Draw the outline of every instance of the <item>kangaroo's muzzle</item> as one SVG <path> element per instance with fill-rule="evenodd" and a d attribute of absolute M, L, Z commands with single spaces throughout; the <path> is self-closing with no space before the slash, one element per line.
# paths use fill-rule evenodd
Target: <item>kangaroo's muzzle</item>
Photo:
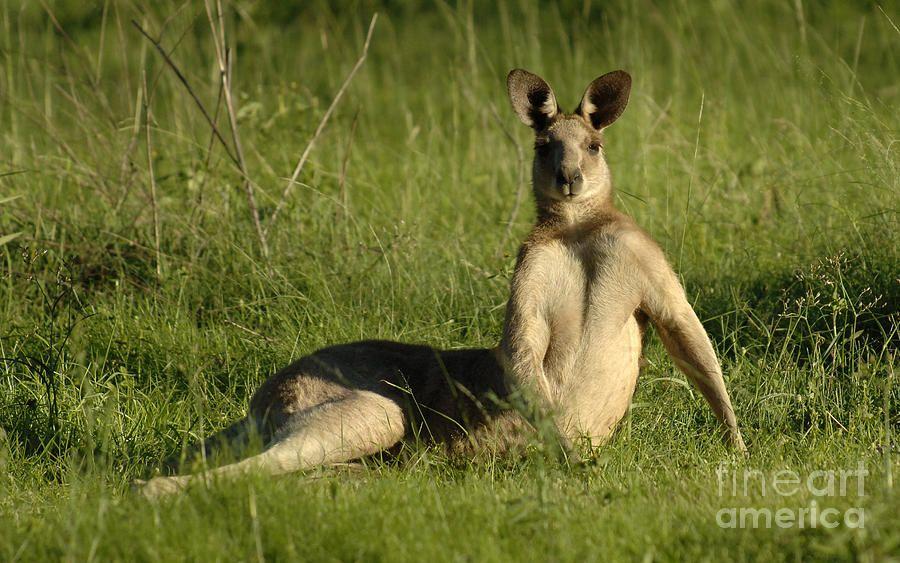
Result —
<path fill-rule="evenodd" d="M 571 197 L 579 195 L 583 188 L 583 178 L 579 170 L 571 174 L 567 174 L 562 172 L 558 175 L 557 181 L 564 196 Z"/>

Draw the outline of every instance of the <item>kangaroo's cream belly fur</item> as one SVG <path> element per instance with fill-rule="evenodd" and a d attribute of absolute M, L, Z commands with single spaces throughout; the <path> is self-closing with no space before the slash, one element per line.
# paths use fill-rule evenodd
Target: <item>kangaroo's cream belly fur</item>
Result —
<path fill-rule="evenodd" d="M 563 241 L 553 242 L 543 249 L 533 267 L 542 272 L 544 299 L 540 306 L 549 327 L 548 342 L 542 365 L 547 389 L 556 408 L 560 429 L 571 438 L 588 437 L 595 445 L 607 438 L 627 411 L 636 385 L 641 353 L 641 329 L 635 315 L 638 304 L 618 289 L 622 275 L 613 263 L 602 260 L 610 241 L 600 238 L 584 244 L 567 244 Z"/>
<path fill-rule="evenodd" d="M 599 445 L 612 433 L 618 423 L 627 412 L 635 389 L 638 376 L 641 351 L 641 332 L 637 321 L 633 315 L 624 324 L 617 335 L 601 343 L 592 340 L 587 332 L 584 337 L 580 357 L 575 359 L 573 369 L 567 376 L 558 396 L 557 403 L 559 407 L 560 427 L 569 437 L 580 436 L 589 437 L 593 445 Z"/>

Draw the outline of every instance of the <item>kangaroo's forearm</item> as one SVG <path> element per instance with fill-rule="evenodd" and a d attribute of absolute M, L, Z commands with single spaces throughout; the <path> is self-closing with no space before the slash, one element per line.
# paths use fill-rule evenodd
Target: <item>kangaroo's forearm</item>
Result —
<path fill-rule="evenodd" d="M 516 386 L 536 392 L 541 396 L 548 399 L 553 394 L 543 368 L 543 358 L 544 352 L 532 343 L 509 344 L 505 350 L 507 375 Z"/>
<path fill-rule="evenodd" d="M 503 341 L 501 345 L 504 358 L 504 367 L 508 376 L 515 385 L 526 389 L 530 389 L 549 399 L 552 393 L 544 372 L 543 365 L 550 339 L 550 330 L 546 322 L 539 314 L 535 305 L 514 294 L 509 304 L 507 319 L 505 324 Z"/>
<path fill-rule="evenodd" d="M 681 317 L 681 322 L 668 326 L 662 325 L 658 327 L 662 340 L 677 366 L 691 381 L 696 386 L 710 406 L 719 422 L 726 428 L 730 441 L 742 450 L 743 444 L 738 427 L 737 420 L 725 384 L 721 368 L 711 343 L 697 316 L 692 313 Z"/>
<path fill-rule="evenodd" d="M 554 414 L 553 390 L 543 368 L 543 358 L 547 347 L 533 346 L 507 346 L 504 355 L 507 364 L 505 370 L 514 387 L 510 400 L 523 417 L 537 432 L 541 440 L 552 448 L 557 449 L 559 454 L 569 462 L 580 462 L 581 458 L 573 445 L 571 437 L 566 435 Z"/>

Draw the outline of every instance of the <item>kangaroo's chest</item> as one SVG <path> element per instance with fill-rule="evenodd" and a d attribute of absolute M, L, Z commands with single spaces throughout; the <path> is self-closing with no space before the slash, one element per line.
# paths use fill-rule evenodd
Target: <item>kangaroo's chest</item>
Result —
<path fill-rule="evenodd" d="M 564 426 L 572 427 L 574 433 L 586 433 L 593 437 L 605 437 L 627 410 L 636 382 L 641 349 L 641 333 L 634 315 L 639 300 L 630 282 L 630 273 L 624 269 L 612 250 L 598 244 L 587 246 L 556 244 L 545 247 L 536 262 L 537 270 L 544 273 L 534 281 L 540 288 L 539 313 L 546 321 L 549 328 L 549 339 L 543 362 L 544 375 L 553 383 L 557 396 L 553 398 L 560 408 Z"/>
<path fill-rule="evenodd" d="M 538 298 L 538 314 L 544 318 L 550 329 L 549 361 L 557 355 L 581 355 L 595 349 L 605 349 L 607 344 L 617 336 L 637 307 L 637 300 L 625 270 L 612 252 L 601 245 L 583 246 L 556 244 L 543 249 L 536 259 L 535 270 L 542 273 L 533 280 Z"/>

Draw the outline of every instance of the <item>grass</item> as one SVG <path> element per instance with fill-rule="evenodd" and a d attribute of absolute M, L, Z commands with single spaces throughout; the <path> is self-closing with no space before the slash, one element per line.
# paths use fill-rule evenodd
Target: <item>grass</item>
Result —
<path fill-rule="evenodd" d="M 135 19 L 165 46 L 230 142 L 226 108 L 217 108 L 217 59 L 202 2 L 3 2 L 0 6 L 0 514 L 0 557 L 6 560 L 217 559 L 464 560 L 885 559 L 900 554 L 897 489 L 900 387 L 894 379 L 900 295 L 898 118 L 900 14 L 895 3 L 672 2 L 442 3 L 351 2 L 346 4 L 236 1 L 225 5 L 238 129 L 271 256 L 264 258 L 239 173 L 174 75 L 129 21 Z M 612 441 L 585 468 L 564 468 L 541 458 L 461 462 L 424 450 L 356 472 L 241 480 L 235 487 L 197 488 L 179 499 L 154 506 L 128 493 L 128 484 L 164 457 L 242 415 L 255 386 L 285 362 L 327 344 L 367 338 L 388 338 L 446 347 L 491 346 L 498 341 L 516 246 L 534 217 L 526 188 L 530 137 L 506 106 L 504 74 L 519 65 L 544 75 L 570 110 L 591 78 L 622 67 L 635 77 L 630 107 L 609 132 L 608 156 L 621 205 L 663 245 L 713 339 L 752 455 L 737 461 L 714 440 L 711 414 L 652 337 L 632 413 Z M 720 528 L 716 516 L 723 507 L 808 509 L 814 500 L 822 508 L 865 509 L 865 527 Z M 367 60 L 346 91 L 274 224 L 268 220 L 302 151 L 360 52 L 371 14 L 380 12 Z M 819 471 L 850 469 L 866 465 L 865 494 L 815 496 L 805 480 Z M 773 494 L 755 473 L 748 491 L 719 487 L 722 473 L 793 471 L 805 484 L 796 495 Z"/>

